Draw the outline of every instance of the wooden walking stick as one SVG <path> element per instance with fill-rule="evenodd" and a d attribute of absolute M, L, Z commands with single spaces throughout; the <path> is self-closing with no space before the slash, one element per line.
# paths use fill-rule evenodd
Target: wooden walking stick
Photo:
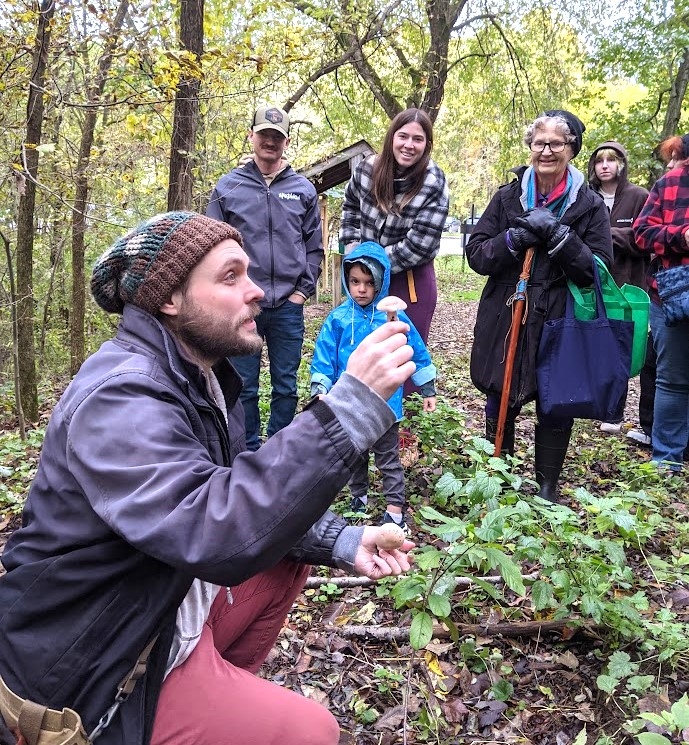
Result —
<path fill-rule="evenodd" d="M 527 249 L 522 269 L 515 292 L 510 300 L 512 307 L 512 316 L 509 343 L 506 356 L 503 382 L 495 441 L 494 456 L 500 457 L 504 436 L 515 355 L 526 304 L 526 291 L 534 255 L 534 247 Z"/>

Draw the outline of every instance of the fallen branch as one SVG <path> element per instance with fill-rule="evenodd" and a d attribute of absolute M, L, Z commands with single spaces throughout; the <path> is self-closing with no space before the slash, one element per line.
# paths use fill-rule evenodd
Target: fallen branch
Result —
<path fill-rule="evenodd" d="M 527 636 L 544 633 L 563 631 L 566 627 L 575 632 L 579 630 L 595 631 L 597 624 L 583 623 L 578 627 L 570 620 L 548 621 L 501 622 L 494 624 L 458 624 L 456 628 L 461 636 L 467 635 L 486 636 L 501 635 L 507 637 Z M 388 627 L 357 625 L 348 625 L 338 626 L 332 623 L 329 627 L 336 629 L 338 634 L 344 637 L 364 637 L 376 639 L 380 641 L 409 641 L 409 627 Z M 437 639 L 450 639 L 450 631 L 441 625 L 434 625 L 432 636 Z"/>
<path fill-rule="evenodd" d="M 345 588 L 375 585 L 377 581 L 364 576 L 358 577 L 351 576 L 331 577 L 324 577 L 312 576 L 307 579 L 304 589 L 313 589 L 325 584 L 332 584 L 339 588 Z M 495 584 L 500 584 L 504 581 L 502 577 L 498 575 L 490 575 L 477 578 L 463 577 L 456 577 L 455 579 L 457 586 L 464 587 L 470 587 L 475 585 L 477 580 L 488 583 Z M 539 578 L 538 572 L 530 574 L 521 575 L 522 580 L 527 581 L 533 581 Z"/>

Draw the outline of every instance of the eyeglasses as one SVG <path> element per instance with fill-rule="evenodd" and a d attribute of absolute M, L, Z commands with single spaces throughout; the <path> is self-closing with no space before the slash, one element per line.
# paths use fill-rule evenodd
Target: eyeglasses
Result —
<path fill-rule="evenodd" d="M 549 147 L 552 153 L 559 153 L 563 151 L 568 142 L 560 141 L 555 141 L 547 142 L 536 140 L 531 143 L 529 147 L 532 152 L 539 153 L 543 152 L 547 146 Z"/>

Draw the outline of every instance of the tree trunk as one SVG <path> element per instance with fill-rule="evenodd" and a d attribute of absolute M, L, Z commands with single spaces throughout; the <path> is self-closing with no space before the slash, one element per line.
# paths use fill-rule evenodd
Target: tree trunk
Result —
<path fill-rule="evenodd" d="M 76 374 L 84 360 L 85 354 L 84 324 L 85 314 L 85 253 L 84 240 L 89 189 L 88 172 L 98 113 L 98 108 L 112 64 L 113 52 L 119 40 L 119 36 L 129 7 L 129 0 L 121 0 L 107 35 L 107 42 L 98 64 L 98 70 L 94 80 L 87 90 L 88 107 L 84 118 L 75 178 L 76 186 L 72 224 L 72 304 L 70 318 L 70 372 L 72 376 Z"/>
<path fill-rule="evenodd" d="M 676 74 L 671 86 L 669 98 L 665 116 L 661 139 L 662 140 L 675 134 L 679 124 L 681 113 L 682 104 L 686 93 L 689 82 L 689 48 L 683 49 L 683 55 Z"/>
<path fill-rule="evenodd" d="M 180 9 L 180 38 L 182 49 L 193 55 L 193 59 L 183 60 L 180 80 L 176 93 L 171 146 L 168 197 L 168 210 L 192 209 L 195 156 L 195 144 L 199 115 L 199 95 L 201 80 L 201 58 L 203 51 L 203 30 L 204 0 L 181 0 Z"/>
<path fill-rule="evenodd" d="M 13 371 L 15 388 L 16 414 L 17 414 L 20 437 L 23 441 L 26 436 L 26 429 L 20 395 L 18 357 L 18 337 L 16 303 L 16 291 L 14 279 L 14 272 L 9 241 L 0 230 L 0 238 L 4 244 L 7 264 L 7 274 L 9 279 L 10 291 L 10 301 L 12 332 L 13 350 L 12 361 L 13 359 Z"/>
<path fill-rule="evenodd" d="M 26 132 L 21 155 L 25 174 L 27 178 L 25 193 L 19 197 L 17 221 L 17 333 L 18 339 L 19 397 L 26 421 L 35 422 L 38 418 L 38 406 L 34 333 L 33 260 L 34 230 L 34 216 L 39 154 L 37 148 L 41 141 L 44 112 L 44 91 L 49 47 L 51 39 L 51 23 L 55 10 L 54 0 L 42 0 L 38 15 L 37 31 L 34 48 L 28 98 Z"/>
<path fill-rule="evenodd" d="M 430 42 L 427 52 L 424 56 L 419 71 L 421 77 L 411 79 L 417 84 L 412 97 L 408 104 L 420 107 L 429 114 L 431 121 L 435 122 L 443 100 L 448 71 L 449 44 L 452 30 L 467 1 L 449 2 L 445 0 L 430 0 L 425 4 L 429 24 Z M 416 83 L 417 78 L 421 83 Z"/>

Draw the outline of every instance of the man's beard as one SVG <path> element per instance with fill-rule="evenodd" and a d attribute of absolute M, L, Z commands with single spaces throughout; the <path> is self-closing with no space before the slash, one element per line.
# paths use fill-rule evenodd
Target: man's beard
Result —
<path fill-rule="evenodd" d="M 244 322 L 259 315 L 260 309 L 257 303 L 251 303 L 244 314 L 233 321 L 223 318 L 218 318 L 216 314 L 210 314 L 186 298 L 174 325 L 174 332 L 183 344 L 202 358 L 213 363 L 225 357 L 251 355 L 260 352 L 262 348 L 262 340 L 255 330 L 251 332 L 240 328 Z"/>

